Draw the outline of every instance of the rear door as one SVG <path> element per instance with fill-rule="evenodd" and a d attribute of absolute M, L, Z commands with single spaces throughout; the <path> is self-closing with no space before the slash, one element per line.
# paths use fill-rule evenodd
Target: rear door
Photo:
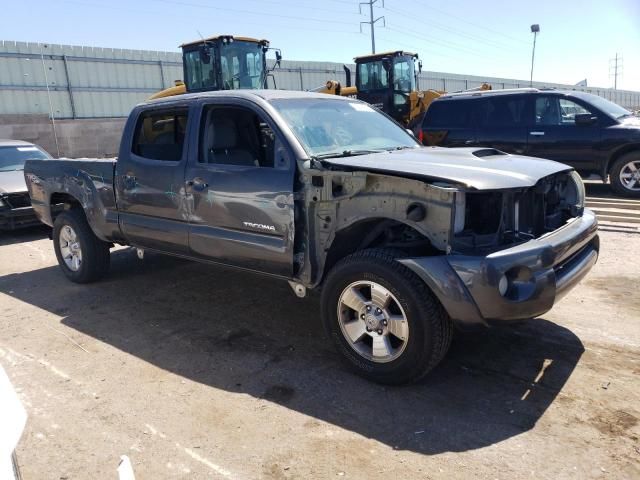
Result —
<path fill-rule="evenodd" d="M 475 122 L 475 113 L 478 103 L 478 99 L 466 98 L 464 99 L 455 99 L 437 100 L 431 103 L 427 111 L 423 122 L 422 143 L 429 146 L 462 147 L 475 146 L 477 141 Z"/>
<path fill-rule="evenodd" d="M 531 119 L 532 127 L 529 129 L 527 155 L 549 159 L 568 164 L 581 171 L 597 170 L 604 157 L 604 153 L 598 151 L 597 146 L 600 140 L 602 126 L 600 119 L 589 125 L 575 125 L 575 114 L 592 114 L 597 117 L 596 111 L 591 111 L 586 103 L 559 95 L 534 95 L 535 101 Z"/>
<path fill-rule="evenodd" d="M 292 277 L 294 228 L 293 182 L 295 165 L 292 154 L 286 149 L 280 133 L 266 113 L 250 102 L 228 99 L 210 100 L 201 107 L 197 142 L 200 148 L 191 151 L 186 174 L 187 195 L 194 206 L 189 231 L 189 243 L 191 255 L 226 264 L 287 277 Z"/>
<path fill-rule="evenodd" d="M 190 117 L 187 106 L 177 106 L 143 110 L 134 118 L 130 119 L 125 130 L 128 136 L 123 140 L 116 168 L 116 195 L 121 229 L 128 241 L 134 245 L 174 253 L 188 254 L 188 213 L 185 199 L 184 174 L 188 151 L 185 139 L 185 133 L 189 127 Z"/>
<path fill-rule="evenodd" d="M 513 154 L 524 154 L 527 144 L 527 113 L 530 107 L 527 95 L 519 94 L 508 94 L 504 95 L 494 94 L 486 94 L 479 102 L 478 115 L 477 146 L 489 147 Z"/>

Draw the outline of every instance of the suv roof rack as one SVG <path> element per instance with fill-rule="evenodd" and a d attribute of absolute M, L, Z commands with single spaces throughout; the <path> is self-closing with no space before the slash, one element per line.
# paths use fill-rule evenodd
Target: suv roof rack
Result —
<path fill-rule="evenodd" d="M 466 96 L 483 96 L 495 94 L 506 93 L 515 93 L 538 92 L 542 90 L 537 88 L 523 87 L 524 88 L 502 89 L 489 90 L 477 91 L 463 91 L 448 93 L 442 96 L 441 98 L 455 97 Z"/>

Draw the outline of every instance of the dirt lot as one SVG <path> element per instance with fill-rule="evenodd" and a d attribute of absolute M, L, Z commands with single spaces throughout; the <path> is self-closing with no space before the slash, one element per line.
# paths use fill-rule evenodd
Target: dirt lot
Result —
<path fill-rule="evenodd" d="M 640 478 L 640 234 L 603 231 L 601 259 L 588 278 L 548 314 L 541 318 L 457 336 L 445 362 L 423 384 L 390 389 L 363 381 L 346 371 L 321 332 L 316 298 L 296 299 L 287 285 L 254 276 L 159 256 L 149 256 L 141 263 L 128 248 L 114 253 L 110 277 L 97 284 L 81 286 L 68 283 L 56 265 L 51 243 L 42 230 L 0 236 L 0 361 L 17 388 L 30 417 L 17 452 L 24 479 L 115 479 L 120 455 L 129 455 L 138 479 L 185 478 L 274 479 L 342 478 L 361 479 L 549 478 Z"/>

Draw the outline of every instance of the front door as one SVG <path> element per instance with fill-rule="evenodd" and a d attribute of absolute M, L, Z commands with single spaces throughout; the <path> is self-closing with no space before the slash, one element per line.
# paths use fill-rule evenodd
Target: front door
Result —
<path fill-rule="evenodd" d="M 186 174 L 187 195 L 193 207 L 189 233 L 190 252 L 194 256 L 235 266 L 287 277 L 292 277 L 294 228 L 293 182 L 295 165 L 290 154 L 286 151 L 278 133 L 264 113 L 255 109 L 251 104 L 211 103 L 202 108 L 197 151 L 191 152 Z"/>
<path fill-rule="evenodd" d="M 125 131 L 133 133 L 123 141 L 117 164 L 116 189 L 120 223 L 123 233 L 129 242 L 136 246 L 161 250 L 166 252 L 184 254 L 188 253 L 188 215 L 184 187 L 184 174 L 188 151 L 185 140 L 189 115 L 186 107 L 166 108 L 144 111 L 135 119 L 129 120 L 136 125 L 128 125 Z"/>
<path fill-rule="evenodd" d="M 501 95 L 488 94 L 478 102 L 478 125 L 477 146 L 491 147 L 512 154 L 524 154 L 527 144 L 527 111 L 531 110 L 527 95 L 518 93 Z"/>
<path fill-rule="evenodd" d="M 580 171 L 597 170 L 604 158 L 604 153 L 600 153 L 596 147 L 600 139 L 601 126 L 598 121 L 587 125 L 578 125 L 575 121 L 575 114 L 596 114 L 588 110 L 588 106 L 558 95 L 536 95 L 533 121 L 528 136 L 527 155 L 549 159 L 570 165 Z"/>

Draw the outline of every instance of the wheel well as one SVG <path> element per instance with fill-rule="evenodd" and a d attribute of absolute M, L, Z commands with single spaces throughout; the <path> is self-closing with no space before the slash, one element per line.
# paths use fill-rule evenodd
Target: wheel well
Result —
<path fill-rule="evenodd" d="M 324 271 L 328 272 L 340 259 L 357 251 L 369 248 L 386 248 L 400 251 L 404 254 L 414 256 L 427 256 L 441 253 L 431 243 L 429 239 L 410 226 L 399 221 L 381 218 L 362 220 L 337 232 L 327 254 Z"/>
<path fill-rule="evenodd" d="M 626 145 L 615 151 L 609 158 L 603 173 L 606 181 L 606 176 L 610 174 L 613 164 L 622 156 L 635 151 L 640 151 L 640 144 L 632 144 Z"/>
<path fill-rule="evenodd" d="M 81 203 L 77 199 L 71 195 L 67 193 L 55 193 L 51 195 L 50 201 L 50 205 L 55 205 L 64 204 L 66 209 L 77 207 L 81 207 Z"/>

